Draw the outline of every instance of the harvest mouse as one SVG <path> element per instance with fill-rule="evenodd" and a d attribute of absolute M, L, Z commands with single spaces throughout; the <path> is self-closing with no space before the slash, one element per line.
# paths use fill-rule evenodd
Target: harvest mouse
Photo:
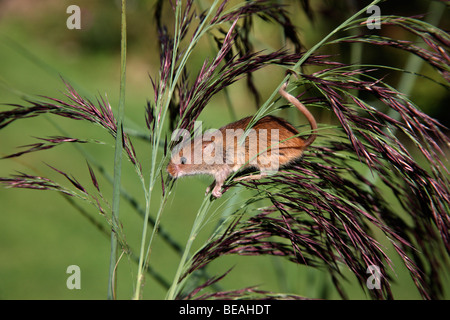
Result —
<path fill-rule="evenodd" d="M 280 87 L 279 94 L 295 106 L 308 119 L 312 131 L 310 136 L 306 139 L 299 137 L 298 132 L 290 123 L 283 119 L 273 116 L 266 116 L 257 121 L 249 131 L 243 143 L 244 133 L 253 117 L 247 117 L 227 125 L 217 130 L 210 131 L 178 146 L 174 150 L 170 161 L 167 167 L 167 171 L 172 178 L 178 178 L 184 176 L 202 174 L 211 175 L 216 179 L 206 190 L 206 195 L 212 188 L 212 195 L 218 199 L 222 194 L 221 189 L 227 178 L 233 173 L 249 168 L 255 168 L 261 173 L 235 178 L 234 181 L 250 180 L 263 178 L 270 172 L 276 171 L 281 167 L 285 167 L 301 157 L 305 149 L 315 141 L 317 125 L 314 117 L 300 101 L 286 91 L 287 82 Z"/>

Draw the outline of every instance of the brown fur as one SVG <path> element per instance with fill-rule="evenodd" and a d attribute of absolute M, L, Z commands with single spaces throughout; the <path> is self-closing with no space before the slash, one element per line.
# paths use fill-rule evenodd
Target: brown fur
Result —
<path fill-rule="evenodd" d="M 230 174 L 251 167 L 261 170 L 261 174 L 241 177 L 234 180 L 246 180 L 262 178 L 271 171 L 287 165 L 301 157 L 305 149 L 315 141 L 317 125 L 313 116 L 299 100 L 285 91 L 287 84 L 283 84 L 279 92 L 283 97 L 298 108 L 310 122 L 312 133 L 306 140 L 298 136 L 298 131 L 286 120 L 273 116 L 266 116 L 262 118 L 252 127 L 252 132 L 246 137 L 244 145 L 238 143 L 252 118 L 247 117 L 227 125 L 208 135 L 198 137 L 181 147 L 181 150 L 173 155 L 167 167 L 167 171 L 171 177 L 176 178 L 187 175 L 207 174 L 215 177 L 213 184 L 206 189 L 207 194 L 213 188 L 212 194 L 217 198 L 221 196 L 221 187 Z M 271 138 L 274 133 L 273 129 L 278 130 L 279 141 L 275 144 L 271 145 Z M 227 135 L 227 130 L 233 130 L 234 136 Z M 232 144 L 229 142 L 233 138 Z"/>

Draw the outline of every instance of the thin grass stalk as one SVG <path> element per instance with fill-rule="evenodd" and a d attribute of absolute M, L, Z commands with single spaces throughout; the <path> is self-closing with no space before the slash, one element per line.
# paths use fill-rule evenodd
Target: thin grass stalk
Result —
<path fill-rule="evenodd" d="M 176 85 L 189 58 L 196 44 L 208 28 L 205 28 L 206 21 L 211 14 L 215 12 L 215 8 L 220 1 L 216 0 L 210 7 L 208 12 L 202 22 L 199 26 L 189 45 L 179 63 L 177 69 L 175 69 L 181 32 L 180 28 L 181 24 L 180 21 L 182 4 L 180 0 L 176 2 L 175 15 L 175 28 L 172 61 L 169 79 L 170 83 L 167 89 L 167 94 L 159 93 L 156 110 L 156 114 L 161 115 L 160 119 L 156 120 L 155 131 L 155 138 L 152 145 L 152 160 L 151 165 L 149 187 L 146 194 L 146 206 L 145 221 L 148 221 L 152 192 L 158 175 L 161 170 L 165 157 L 160 162 L 156 168 L 158 153 L 162 135 L 163 125 Z M 157 229 L 155 227 L 148 244 L 147 255 L 145 250 L 147 235 L 147 225 L 144 223 L 141 240 L 141 246 L 136 286 L 133 299 L 139 299 L 141 294 L 141 289 L 144 278 L 144 270 L 146 261 L 148 261 L 154 236 Z M 160 208 L 154 225 L 158 226 L 161 218 L 161 214 L 162 210 Z"/>
<path fill-rule="evenodd" d="M 149 220 L 151 199 L 155 180 L 155 173 L 158 151 L 157 147 L 160 143 L 162 131 L 162 126 L 163 120 L 159 119 L 155 123 L 155 130 L 156 134 L 154 133 L 155 138 L 152 141 L 152 157 L 150 173 L 150 179 L 148 188 L 145 192 L 146 204 L 144 221 L 141 239 L 139 259 L 138 269 L 135 290 L 133 297 L 134 301 L 141 298 L 141 291 L 144 281 L 144 273 L 145 265 L 149 258 L 149 255 L 147 254 L 145 249 L 147 240 L 148 227 L 145 221 Z M 179 24 L 179 19 L 181 7 L 181 3 L 177 1 L 176 5 L 175 22 L 175 34 L 178 34 Z M 162 99 L 163 95 L 160 91 L 158 95 L 158 101 L 156 107 L 156 115 L 161 114 L 163 106 Z M 177 51 L 176 49 L 178 45 L 176 40 L 177 38 L 175 35 L 174 44 L 174 49 L 172 59 L 172 67 L 171 71 L 173 74 L 173 64 L 175 60 Z M 167 102 L 164 106 L 164 114 L 168 107 L 173 90 L 169 89 L 169 97 L 167 98 Z M 160 215 L 158 213 L 154 229 L 154 232 L 159 224 Z M 151 247 L 151 240 L 147 248 Z M 164 119 L 163 115 L 162 119 Z"/>
<path fill-rule="evenodd" d="M 162 123 L 164 122 L 165 114 L 168 108 L 173 91 L 174 85 L 170 85 L 167 99 L 165 105 L 162 100 L 164 96 L 161 91 L 158 95 L 158 100 L 156 114 L 161 114 L 161 110 L 164 113 L 161 119 L 155 123 L 155 137 L 152 142 L 152 157 L 150 173 L 150 179 L 148 189 L 145 194 L 146 202 L 145 214 L 140 247 L 139 261 L 138 268 L 135 291 L 133 297 L 136 300 L 141 298 L 141 291 L 144 281 L 145 266 L 149 258 L 149 253 L 153 239 L 153 235 L 156 231 L 160 220 L 160 210 L 158 213 L 152 235 L 149 242 L 147 251 L 145 250 L 147 239 L 148 227 L 146 222 L 150 215 L 150 210 L 151 198 L 156 177 L 156 166 L 158 151 L 162 133 Z M 181 3 L 177 1 L 176 5 L 175 20 L 175 35 L 178 34 L 179 28 L 179 21 L 181 13 Z M 177 48 L 179 44 L 177 40 L 178 36 L 175 36 L 174 43 L 174 47 L 172 61 L 171 75 L 168 79 L 172 79 L 173 72 L 177 52 Z"/>
<path fill-rule="evenodd" d="M 116 232 L 119 228 L 119 213 L 120 199 L 121 177 L 123 142 L 123 123 L 124 113 L 125 95 L 126 73 L 126 48 L 127 44 L 126 39 L 126 0 L 122 0 L 121 5 L 121 63 L 120 86 L 120 92 L 117 119 L 117 130 L 115 147 L 114 168 L 113 198 L 112 201 L 112 220 L 111 243 L 110 263 L 109 268 L 108 289 L 107 298 L 110 300 L 115 299 L 116 281 L 115 275 L 118 261 L 118 240 Z"/>
<path fill-rule="evenodd" d="M 159 119 L 155 123 L 155 130 L 156 134 L 154 133 L 155 138 L 152 141 L 152 159 L 151 164 L 149 185 L 147 190 L 145 190 L 146 205 L 144 221 L 141 239 L 139 259 L 138 269 L 135 290 L 133 297 L 134 301 L 141 298 L 141 291 L 144 281 L 144 273 L 145 265 L 149 258 L 148 252 L 150 249 L 153 238 L 153 235 L 148 245 L 147 254 L 145 249 L 147 241 L 148 225 L 144 222 L 148 220 L 150 213 L 151 198 L 156 177 L 155 173 L 158 151 L 157 147 L 160 143 L 162 131 L 162 126 L 163 120 Z M 168 108 L 173 91 L 172 86 L 170 86 L 166 104 L 163 105 L 162 98 L 164 95 L 160 91 L 158 95 L 158 101 L 156 107 L 156 115 L 161 114 L 161 112 L 164 108 L 164 114 Z M 175 34 L 178 34 L 179 24 L 179 19 L 181 7 L 181 3 L 177 2 L 176 6 L 175 21 Z M 173 74 L 173 67 L 176 57 L 178 43 L 175 35 L 174 44 L 174 48 L 173 52 L 171 74 Z M 160 214 L 158 213 L 155 225 L 153 231 L 155 232 L 159 224 Z M 173 77 L 169 77 L 170 80 Z"/>
<path fill-rule="evenodd" d="M 206 215 L 207 214 L 212 203 L 206 195 L 198 212 L 189 236 L 183 255 L 180 260 L 172 285 L 169 290 L 167 294 L 166 299 L 171 300 L 175 299 L 179 294 L 186 279 L 187 278 L 181 279 L 182 274 L 185 268 L 192 245 L 204 223 Z"/>

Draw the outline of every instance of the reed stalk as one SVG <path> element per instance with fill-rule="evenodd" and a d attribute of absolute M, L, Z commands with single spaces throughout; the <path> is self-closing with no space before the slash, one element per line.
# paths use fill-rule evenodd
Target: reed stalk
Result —
<path fill-rule="evenodd" d="M 117 128 L 114 161 L 114 174 L 112 206 L 112 220 L 111 245 L 108 285 L 108 290 L 107 295 L 108 299 L 115 299 L 116 286 L 117 282 L 115 277 L 118 260 L 118 238 L 117 233 L 119 229 L 120 192 L 121 188 L 122 152 L 123 154 L 123 124 L 125 104 L 126 70 L 126 56 L 127 40 L 126 33 L 127 29 L 126 22 L 126 0 L 121 0 L 121 54 L 120 77 L 120 92 L 117 116 Z M 146 219 L 143 224 L 147 224 Z"/>

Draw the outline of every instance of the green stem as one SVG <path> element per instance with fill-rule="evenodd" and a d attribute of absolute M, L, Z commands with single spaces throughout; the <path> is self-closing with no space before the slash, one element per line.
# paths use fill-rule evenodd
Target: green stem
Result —
<path fill-rule="evenodd" d="M 172 285 L 168 291 L 166 299 L 171 300 L 175 299 L 179 293 L 183 285 L 184 281 L 180 282 L 180 278 L 184 269 L 189 256 L 192 245 L 198 234 L 203 225 L 205 217 L 211 204 L 209 197 L 205 197 L 201 207 L 198 212 L 195 220 L 183 254 L 178 266 Z"/>
<path fill-rule="evenodd" d="M 175 27 L 172 62 L 169 80 L 166 94 L 159 92 L 156 107 L 156 113 L 161 115 L 160 121 L 157 122 L 155 127 L 151 162 L 149 188 L 146 191 L 146 208 L 144 220 L 147 221 L 149 216 L 151 198 L 154 186 L 164 159 L 157 165 L 158 146 L 160 145 L 164 120 L 178 80 L 187 61 L 194 47 L 204 33 L 205 25 L 208 18 L 213 12 L 219 0 L 215 0 L 211 6 L 203 21 L 199 26 L 183 56 L 181 57 L 180 62 L 176 65 L 176 57 L 180 43 L 181 7 L 181 2 L 176 2 L 175 15 Z M 140 253 L 136 287 L 133 299 L 139 299 L 141 294 L 141 288 L 143 283 L 145 266 L 148 262 L 152 244 L 155 235 L 161 218 L 162 207 L 157 214 L 154 229 L 149 242 L 147 252 L 145 246 L 147 239 L 147 224 L 144 223 L 141 240 L 141 248 Z"/>
<path fill-rule="evenodd" d="M 126 68 L 126 0 L 122 0 L 121 21 L 121 63 L 120 86 L 120 93 L 117 117 L 117 126 L 115 150 L 114 165 L 114 178 L 113 189 L 112 212 L 111 248 L 109 269 L 108 290 L 107 296 L 110 300 L 115 298 L 116 286 L 116 280 L 115 276 L 117 264 L 118 254 L 117 250 L 118 246 L 118 238 L 117 233 L 119 229 L 119 214 L 120 196 L 121 178 L 122 156 L 123 147 L 122 143 L 124 110 L 125 98 Z"/>

